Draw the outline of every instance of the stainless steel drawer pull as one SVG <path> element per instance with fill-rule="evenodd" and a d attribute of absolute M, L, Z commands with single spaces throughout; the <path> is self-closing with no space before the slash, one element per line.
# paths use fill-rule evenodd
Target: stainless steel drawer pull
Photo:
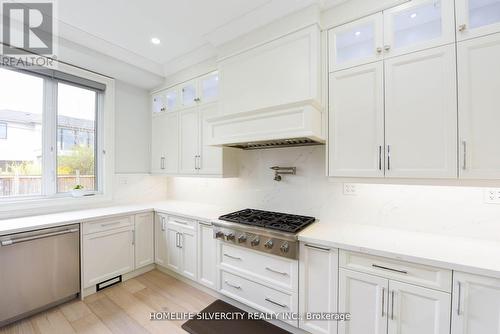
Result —
<path fill-rule="evenodd" d="M 225 281 L 224 280 L 225 284 L 236 289 L 237 289 L 241 290 L 241 286 L 232 284 L 230 283 L 226 280 Z"/>
<path fill-rule="evenodd" d="M 68 229 L 70 230 L 66 230 L 49 233 L 38 235 L 33 236 L 14 239 L 3 240 L 0 242 L 1 246 L 6 246 L 13 245 L 19 243 L 35 240 L 49 237 L 78 232 L 80 230 L 78 229 Z"/>
<path fill-rule="evenodd" d="M 287 308 L 287 305 L 286 304 L 282 304 L 272 300 L 273 299 L 267 298 L 265 298 L 265 302 L 266 301 L 273 304 L 278 306 L 282 308 Z"/>
<path fill-rule="evenodd" d="M 382 287 L 382 305 L 381 310 L 382 308 L 381 314 L 382 318 L 384 317 L 385 301 L 385 287 Z"/>
<path fill-rule="evenodd" d="M 391 320 L 394 320 L 394 304 L 395 294 L 394 289 L 391 293 L 392 298 L 391 303 Z"/>
<path fill-rule="evenodd" d="M 199 221 L 199 224 L 209 227 L 213 226 L 212 223 L 210 223 Z"/>
<path fill-rule="evenodd" d="M 265 269 L 271 272 L 276 273 L 281 275 L 286 276 L 289 274 L 285 272 L 281 272 L 273 269 L 269 267 L 265 267 Z"/>
<path fill-rule="evenodd" d="M 242 260 L 242 258 L 240 257 L 233 256 L 226 253 L 223 254 L 223 255 L 229 258 L 237 260 Z"/>
<path fill-rule="evenodd" d="M 387 267 L 374 264 L 372 264 L 372 267 L 384 270 L 392 271 L 395 272 L 407 275 L 408 273 L 408 272 L 403 270 L 399 270 Z"/>
<path fill-rule="evenodd" d="M 182 225 L 186 225 L 189 223 L 187 222 L 176 220 L 171 220 L 175 223 L 177 223 Z"/>
<path fill-rule="evenodd" d="M 324 251 L 328 251 L 329 253 L 330 249 L 331 248 L 326 248 L 313 245 L 307 244 L 305 244 L 306 247 L 315 249 Z"/>
<path fill-rule="evenodd" d="M 122 223 L 122 221 L 115 221 L 117 222 L 104 223 L 100 224 L 102 226 L 100 227 L 105 227 L 115 225 Z"/>
<path fill-rule="evenodd" d="M 461 300 L 462 290 L 462 286 L 461 282 L 458 281 L 457 283 L 458 285 L 458 300 L 457 311 L 457 315 L 460 316 L 461 314 Z"/>

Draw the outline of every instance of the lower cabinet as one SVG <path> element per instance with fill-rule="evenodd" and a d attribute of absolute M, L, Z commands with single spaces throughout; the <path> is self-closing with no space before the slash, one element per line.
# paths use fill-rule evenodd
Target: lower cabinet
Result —
<path fill-rule="evenodd" d="M 452 334 L 496 334 L 500 333 L 500 279 L 497 279 L 458 272 L 454 272 L 454 285 L 452 315 Z"/>
<path fill-rule="evenodd" d="M 351 314 L 351 320 L 339 323 L 339 334 L 450 334 L 451 291 L 441 291 L 389 278 L 394 274 L 402 277 L 407 276 L 409 282 L 415 279 L 412 275 L 419 275 L 418 270 L 422 273 L 423 266 L 406 263 L 408 270 L 400 270 L 376 264 L 365 267 L 363 261 L 357 261 L 360 271 L 343 268 L 339 269 L 339 312 Z M 366 264 L 373 262 L 373 257 L 367 256 Z M 344 264 L 346 259 L 350 258 L 348 254 L 341 256 Z M 372 269 L 377 275 L 364 272 Z M 386 276 L 380 273 L 381 269 L 388 274 Z M 429 267 L 427 272 L 431 272 L 435 268 Z M 443 271 L 441 275 L 447 275 L 447 271 Z M 355 257 L 362 257 L 358 252 Z M 379 258 L 377 264 L 384 258 Z M 351 262 L 346 264 L 352 266 Z"/>
<path fill-rule="evenodd" d="M 86 234 L 85 225 L 83 229 L 82 255 L 83 267 L 83 287 L 87 288 L 109 279 L 126 273 L 134 270 L 135 265 L 134 252 L 134 227 L 132 217 L 128 217 L 123 219 L 106 220 L 90 223 L 85 223 L 93 225 L 92 233 Z"/>
<path fill-rule="evenodd" d="M 139 214 L 135 215 L 134 219 L 135 223 L 134 237 L 135 247 L 135 269 L 138 269 L 147 265 L 154 263 L 154 230 L 153 213 L 149 212 L 150 213 Z"/>
<path fill-rule="evenodd" d="M 213 235 L 213 227 L 211 223 L 199 222 L 198 227 L 198 282 L 210 288 L 215 289 L 216 287 L 216 278 L 217 274 L 216 270 L 217 264 L 216 262 L 217 242 Z"/>
<path fill-rule="evenodd" d="M 197 221 L 175 216 L 159 214 L 157 217 L 155 245 L 156 251 L 156 263 L 193 280 L 197 278 L 198 255 L 197 234 Z"/>
<path fill-rule="evenodd" d="M 299 273 L 299 313 L 304 316 L 309 313 L 333 313 L 337 312 L 337 305 L 338 249 L 331 248 L 305 243 L 301 243 L 300 248 Z M 300 328 L 314 334 L 332 334 L 337 333 L 337 321 L 309 320 L 306 316 L 300 320 L 299 325 Z"/>

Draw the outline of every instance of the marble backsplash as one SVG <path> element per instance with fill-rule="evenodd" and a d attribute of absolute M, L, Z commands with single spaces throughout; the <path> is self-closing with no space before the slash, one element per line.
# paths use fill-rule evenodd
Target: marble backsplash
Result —
<path fill-rule="evenodd" d="M 233 209 L 252 208 L 293 213 L 315 216 L 326 224 L 349 223 L 365 224 L 450 235 L 479 238 L 500 241 L 500 205 L 483 204 L 483 188 L 477 187 L 425 185 L 371 184 L 356 183 L 356 195 L 344 195 L 342 180 L 329 179 L 325 175 L 325 146 L 249 151 L 240 151 L 240 173 L 238 178 L 168 178 L 167 195 L 169 199 L 192 201 L 224 206 Z M 297 167 L 297 176 L 283 176 L 283 181 L 277 182 L 273 180 L 274 172 L 269 168 L 276 165 Z"/>

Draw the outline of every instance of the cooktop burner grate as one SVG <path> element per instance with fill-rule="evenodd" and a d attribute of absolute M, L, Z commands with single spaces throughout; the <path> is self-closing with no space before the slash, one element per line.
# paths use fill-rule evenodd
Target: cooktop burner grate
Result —
<path fill-rule="evenodd" d="M 220 220 L 260 227 L 292 233 L 296 233 L 315 221 L 315 217 L 303 216 L 274 212 L 250 209 L 243 210 L 224 215 L 219 217 Z"/>

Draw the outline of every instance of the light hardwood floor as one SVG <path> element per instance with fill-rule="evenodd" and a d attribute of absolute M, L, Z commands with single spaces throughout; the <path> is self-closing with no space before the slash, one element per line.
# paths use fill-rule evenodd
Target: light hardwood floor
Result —
<path fill-rule="evenodd" d="M 7 326 L 0 329 L 0 334 L 11 333 L 63 334 L 70 333 L 87 333 L 91 334 L 110 333 L 187 333 L 180 327 L 184 321 L 150 321 L 150 312 L 199 312 L 216 299 L 209 295 L 157 270 L 153 270 L 142 275 L 106 289 L 88 297 L 83 301 L 75 300 Z"/>

